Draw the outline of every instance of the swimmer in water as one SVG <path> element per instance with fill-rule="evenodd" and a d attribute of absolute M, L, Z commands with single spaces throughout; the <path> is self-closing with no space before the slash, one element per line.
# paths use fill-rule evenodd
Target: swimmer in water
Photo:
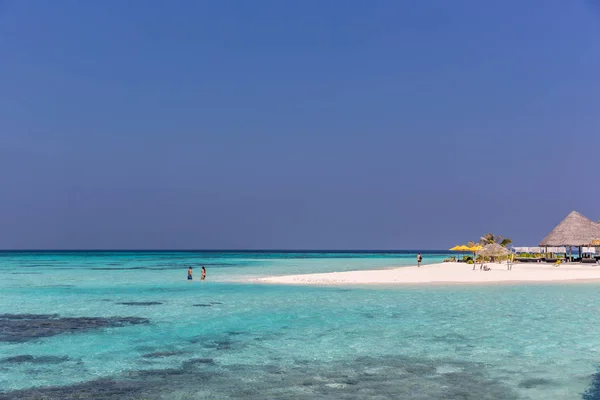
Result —
<path fill-rule="evenodd" d="M 191 265 L 188 269 L 188 274 L 187 278 L 188 280 L 192 280 L 193 279 L 192 274 L 192 268 Z"/>
<path fill-rule="evenodd" d="M 205 280 L 206 276 L 206 270 L 204 266 L 202 266 L 201 271 L 201 280 Z"/>

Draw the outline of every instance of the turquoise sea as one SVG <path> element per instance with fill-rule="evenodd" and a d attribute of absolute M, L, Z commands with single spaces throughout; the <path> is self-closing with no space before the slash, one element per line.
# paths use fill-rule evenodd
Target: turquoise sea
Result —
<path fill-rule="evenodd" d="M 381 287 L 318 287 L 266 285 L 246 281 L 251 277 L 287 274 L 381 268 L 414 264 L 415 252 L 380 253 L 139 252 L 0 252 L 0 399 L 444 399 L 600 399 L 600 284 L 472 285 L 436 285 Z M 438 262 L 446 255 L 425 253 L 424 262 Z M 201 264 L 207 267 L 207 281 L 199 281 Z M 186 281 L 186 272 L 192 264 L 196 280 Z"/>

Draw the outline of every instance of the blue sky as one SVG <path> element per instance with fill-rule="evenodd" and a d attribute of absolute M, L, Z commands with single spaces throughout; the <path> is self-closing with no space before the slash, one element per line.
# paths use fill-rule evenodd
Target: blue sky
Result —
<path fill-rule="evenodd" d="M 520 245 L 536 245 L 571 209 L 600 220 L 600 6 L 599 2 L 550 0 L 484 2 L 476 0 L 444 1 L 129 1 L 34 1 L 0 1 L 0 248 L 124 249 L 439 249 L 477 238 L 488 231 L 509 236 Z"/>

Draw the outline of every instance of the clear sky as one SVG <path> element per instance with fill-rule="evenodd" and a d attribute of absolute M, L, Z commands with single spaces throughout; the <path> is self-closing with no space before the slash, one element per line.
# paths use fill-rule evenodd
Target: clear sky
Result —
<path fill-rule="evenodd" d="M 536 245 L 571 209 L 600 220 L 600 2 L 594 0 L 322 1 L 158 1 L 0 0 L 0 249 L 72 249 L 444 249 L 491 231 L 509 236 L 519 245 Z"/>

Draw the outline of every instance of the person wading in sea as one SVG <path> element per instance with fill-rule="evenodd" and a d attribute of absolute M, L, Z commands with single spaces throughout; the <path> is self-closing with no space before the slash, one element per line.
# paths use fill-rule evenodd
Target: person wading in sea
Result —
<path fill-rule="evenodd" d="M 192 280 L 193 279 L 192 276 L 192 268 L 191 265 L 188 269 L 188 273 L 187 278 L 188 280 Z"/>
<path fill-rule="evenodd" d="M 201 280 L 205 280 L 206 276 L 206 270 L 204 266 L 202 266 L 201 271 Z"/>
<path fill-rule="evenodd" d="M 420 267 L 421 266 L 422 258 L 421 254 L 419 253 L 417 256 L 418 267 Z"/>

